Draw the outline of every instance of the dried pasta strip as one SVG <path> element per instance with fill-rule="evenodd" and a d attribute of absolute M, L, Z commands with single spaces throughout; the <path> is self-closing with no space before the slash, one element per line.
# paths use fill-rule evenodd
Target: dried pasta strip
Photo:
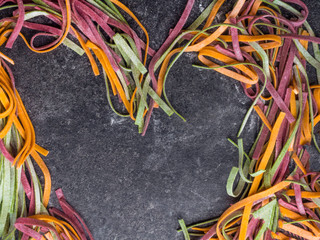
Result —
<path fill-rule="evenodd" d="M 255 107 L 254 105 L 254 108 L 257 113 L 263 122 L 270 131 L 272 131 L 272 127 L 264 113 L 262 111 L 260 107 L 256 105 Z"/>

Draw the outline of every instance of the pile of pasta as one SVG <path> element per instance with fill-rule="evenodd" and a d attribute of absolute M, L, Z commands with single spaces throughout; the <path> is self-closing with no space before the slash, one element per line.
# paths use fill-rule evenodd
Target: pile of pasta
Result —
<path fill-rule="evenodd" d="M 148 47 L 149 39 L 146 31 L 131 11 L 118 1 L 107 1 L 61 0 L 55 1 L 47 0 L 25 1 L 21 0 L 13 1 L 0 1 L 0 11 L 9 11 L 13 16 L 0 19 L 0 45 L 10 49 L 18 37 L 22 38 L 29 49 L 37 53 L 48 53 L 63 44 L 81 56 L 86 54 L 92 66 L 93 73 L 98 76 L 100 72 L 96 60 L 101 64 L 106 83 L 109 103 L 114 111 L 121 116 L 132 117 L 139 105 L 146 106 L 146 100 L 142 97 L 141 81 L 146 70 L 144 64 L 148 53 L 152 55 L 154 51 Z M 9 65 L 14 64 L 13 60 L 0 52 L 0 102 L 1 114 L 0 148 L 1 153 L 0 159 L 0 238 L 8 240 L 15 239 L 68 239 L 93 239 L 92 235 L 81 217 L 67 202 L 61 189 L 55 190 L 61 209 L 48 207 L 51 190 L 51 175 L 40 155 L 47 156 L 48 151 L 36 144 L 35 131 L 15 85 L 14 77 Z M 135 19 L 145 32 L 147 37 L 145 44 L 130 27 L 120 12 L 117 7 L 122 9 Z M 109 85 L 113 94 L 118 96 L 119 101 L 124 107 L 120 110 L 126 111 L 127 116 L 117 112 L 113 106 L 109 92 Z M 154 97 L 160 106 L 165 105 L 159 96 L 150 88 L 146 91 Z M 44 182 L 40 181 L 34 166 L 36 164 L 40 168 L 44 177 Z M 28 39 L 22 32 L 31 30 L 36 33 Z M 51 43 L 37 46 L 38 40 Z M 142 129 L 143 123 L 138 126 Z"/>
<path fill-rule="evenodd" d="M 147 31 L 137 18 L 127 7 L 117 0 L 35 0 L 31 1 L 15 0 L 0 1 L 0 10 L 11 11 L 12 16 L 0 19 L 0 44 L 10 49 L 19 36 L 31 50 L 38 53 L 48 53 L 63 44 L 80 55 L 86 55 L 91 64 L 94 75 L 100 75 L 101 69 L 106 85 L 108 101 L 116 115 L 132 118 L 140 134 L 145 135 L 154 110 L 159 107 L 169 116 L 175 114 L 185 120 L 174 108 L 166 94 L 166 82 L 172 67 L 185 52 L 197 52 L 200 64 L 192 67 L 219 72 L 239 82 L 245 95 L 252 101 L 234 141 L 229 139 L 230 143 L 239 150 L 239 165 L 231 169 L 227 185 L 227 193 L 239 200 L 225 211 L 219 218 L 186 227 L 184 220 L 179 220 L 185 239 L 199 236 L 202 240 L 215 239 L 306 239 L 314 240 L 320 238 L 320 173 L 310 169 L 310 156 L 305 146 L 312 144 L 320 151 L 316 141 L 315 128 L 320 119 L 320 39 L 316 37 L 307 19 L 309 10 L 302 0 L 237 0 L 229 12 L 224 12 L 225 21 L 218 23 L 216 17 L 222 6 L 231 2 L 223 0 L 213 0 L 195 21 L 189 26 L 184 28 L 196 0 L 189 0 L 179 20 L 159 49 L 155 51 L 149 47 L 149 37 Z M 14 64 L 12 59 L 0 52 L 0 98 L 1 118 L 0 145 L 1 154 L 0 183 L 0 238 L 5 239 L 30 239 L 94 239 L 79 214 L 67 202 L 60 188 L 56 192 L 62 211 L 56 208 L 48 208 L 51 186 L 50 174 L 40 155 L 47 156 L 49 152 L 36 144 L 34 129 L 15 86 L 15 80 L 8 64 Z M 251 114 L 257 114 L 261 120 L 261 127 L 256 139 L 248 153 L 244 151 L 242 135 Z M 127 13 L 138 25 L 144 34 L 141 38 L 129 25 L 121 13 Z M 34 168 L 35 162 L 44 174 L 44 190 Z M 37 46 L 37 39 L 55 39 L 48 44 Z M 22 33 L 29 29 L 36 33 L 30 38 L 26 38 Z M 309 79 L 308 73 L 313 70 L 318 79 Z M 40 24 L 38 19 L 46 19 Z"/>
<path fill-rule="evenodd" d="M 189 41 L 182 47 L 174 48 L 166 57 L 161 67 L 158 79 L 158 93 L 164 90 L 167 76 L 172 65 L 183 52 L 197 52 L 201 65 L 194 65 L 194 67 L 214 70 L 240 82 L 246 95 L 251 99 L 252 103 L 236 136 L 236 141 L 229 140 L 239 151 L 238 167 L 233 167 L 228 178 L 227 191 L 229 195 L 240 200 L 224 212 L 219 218 L 187 227 L 183 220 L 179 221 L 186 240 L 192 236 L 199 237 L 203 240 L 214 239 L 319 239 L 320 235 L 319 206 L 320 188 L 319 181 L 320 173 L 310 169 L 310 156 L 305 146 L 312 144 L 319 150 L 314 128 L 319 121 L 320 101 L 319 95 L 320 71 L 320 56 L 319 47 L 320 39 L 316 37 L 307 20 L 309 10 L 301 0 L 279 0 L 269 1 L 265 0 L 237 1 L 230 12 L 226 12 L 224 23 L 213 24 L 216 15 L 225 0 L 212 2 L 192 26 L 185 30 L 175 41 Z M 251 114 L 257 114 L 261 120 L 261 127 L 257 137 L 249 153 L 244 152 L 242 134 Z M 309 79 L 308 74 L 313 68 L 317 75 L 317 79 Z"/>

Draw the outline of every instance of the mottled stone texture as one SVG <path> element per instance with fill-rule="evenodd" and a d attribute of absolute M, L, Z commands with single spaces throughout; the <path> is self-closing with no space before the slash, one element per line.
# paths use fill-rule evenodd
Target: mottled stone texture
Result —
<path fill-rule="evenodd" d="M 176 233 L 179 218 L 183 218 L 189 223 L 219 216 L 234 200 L 227 196 L 225 186 L 230 167 L 237 164 L 237 150 L 227 141 L 228 137 L 235 139 L 236 133 L 250 103 L 244 95 L 240 84 L 215 72 L 193 69 L 190 64 L 197 60 L 194 54 L 185 54 L 173 68 L 169 76 L 167 86 L 169 98 L 176 109 L 187 119 L 186 124 L 176 116 L 168 117 L 160 109 L 154 112 L 148 133 L 142 138 L 131 120 L 120 118 L 113 113 L 107 104 L 104 83 L 102 77 L 94 77 L 87 58 L 79 56 L 63 46 L 49 54 L 35 54 L 29 51 L 19 38 L 12 50 L 4 51 L 17 62 L 13 67 L 17 85 L 35 127 L 38 144 L 50 150 L 50 154 L 45 160 L 52 174 L 53 188 L 63 187 L 67 200 L 81 213 L 97 240 L 158 239 L 156 240 L 182 239 L 182 235 Z M 157 49 L 175 24 L 183 10 L 186 0 L 139 0 L 131 1 L 124 1 L 141 20 L 150 33 L 152 47 Z M 320 36 L 319 19 L 320 4 L 319 0 L 309 0 L 305 1 L 310 7 L 310 22 Z M 254 115 L 248 123 L 244 141 L 248 150 L 258 129 L 258 118 Z M 206 7 L 210 0 L 197 0 L 192 15 L 193 19 Z M 319 156 L 311 146 L 313 165 L 319 170 Z M 51 204 L 57 204 L 53 195 Z"/>

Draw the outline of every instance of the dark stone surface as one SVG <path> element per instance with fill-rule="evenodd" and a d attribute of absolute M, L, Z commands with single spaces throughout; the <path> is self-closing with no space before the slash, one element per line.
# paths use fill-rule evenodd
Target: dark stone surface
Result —
<path fill-rule="evenodd" d="M 168 79 L 168 95 L 174 106 L 187 120 L 186 124 L 175 116 L 169 118 L 160 109 L 154 112 L 149 130 L 145 137 L 141 137 L 131 120 L 118 118 L 107 105 L 104 83 L 102 77 L 94 77 L 86 56 L 80 57 L 63 46 L 48 54 L 34 54 L 27 49 L 19 39 L 11 51 L 4 51 L 17 62 L 13 69 L 17 85 L 36 130 L 37 143 L 52 151 L 45 160 L 52 174 L 53 189 L 62 187 L 68 200 L 84 218 L 97 240 L 155 239 L 159 240 L 182 239 L 182 235 L 176 233 L 179 218 L 183 218 L 190 223 L 219 216 L 234 200 L 227 196 L 225 187 L 230 168 L 237 163 L 237 150 L 226 141 L 228 137 L 235 139 L 236 133 L 250 103 L 237 82 L 214 72 L 194 69 L 190 66 L 196 59 L 194 54 L 187 54 L 175 65 Z M 167 1 L 145 0 L 128 1 L 124 1 L 137 15 L 149 31 L 153 48 L 158 48 L 167 35 L 170 28 L 174 26 L 183 10 L 186 0 Z M 318 12 L 320 5 L 319 0 L 304 1 L 311 7 L 310 22 L 320 36 L 319 22 L 320 18 Z M 245 136 L 246 150 L 249 147 L 258 129 L 258 118 L 254 116 L 249 121 Z M 197 0 L 191 18 L 196 17 L 210 1 Z M 312 147 L 314 166 L 319 170 L 319 157 Z M 53 194 L 51 204 L 57 204 Z"/>

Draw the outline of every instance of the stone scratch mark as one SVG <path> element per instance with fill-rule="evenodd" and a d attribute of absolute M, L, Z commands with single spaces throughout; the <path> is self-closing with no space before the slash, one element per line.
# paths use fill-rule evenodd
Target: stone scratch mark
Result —
<path fill-rule="evenodd" d="M 217 169 L 223 164 L 221 163 L 219 163 L 216 168 Z"/>
<path fill-rule="evenodd" d="M 196 162 L 199 168 L 200 166 L 201 168 L 201 160 L 202 159 L 198 158 L 197 157 Z"/>
<path fill-rule="evenodd" d="M 124 118 L 116 118 L 118 119 L 111 117 L 110 120 L 110 124 L 111 126 L 115 124 L 120 124 L 124 122 L 125 121 L 127 120 Z"/>
<path fill-rule="evenodd" d="M 167 171 L 160 171 L 159 173 L 163 175 L 173 175 L 181 172 L 179 171 L 181 170 L 171 170 Z"/>
<path fill-rule="evenodd" d="M 251 117 L 249 125 L 249 131 L 251 131 L 255 128 L 256 124 L 256 122 L 254 118 L 252 117 Z"/>
<path fill-rule="evenodd" d="M 208 199 L 207 199 L 200 194 L 194 191 L 195 190 L 190 190 L 190 192 L 194 194 L 207 202 L 208 202 Z"/>
<path fill-rule="evenodd" d="M 222 200 L 222 199 L 223 198 L 219 197 L 215 199 L 214 199 L 212 203 L 216 203 Z"/>
<path fill-rule="evenodd" d="M 239 84 L 235 84 L 236 91 L 239 93 L 240 93 L 240 85 Z"/>

